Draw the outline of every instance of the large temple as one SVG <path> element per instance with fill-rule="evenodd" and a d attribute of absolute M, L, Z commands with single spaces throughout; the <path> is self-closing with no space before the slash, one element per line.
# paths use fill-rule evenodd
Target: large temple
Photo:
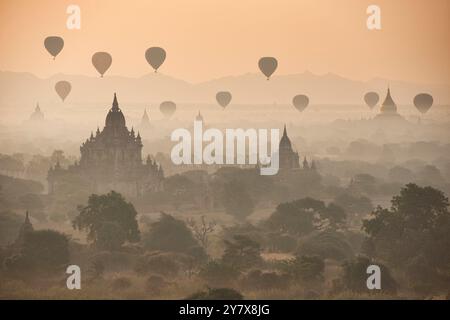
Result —
<path fill-rule="evenodd" d="M 66 169 L 61 168 L 58 164 L 48 172 L 49 194 L 55 192 L 63 179 L 69 175 L 78 175 L 89 181 L 92 192 L 103 193 L 113 190 L 134 197 L 139 197 L 145 192 L 151 190 L 158 190 L 161 186 L 164 175 L 162 167 L 148 156 L 144 165 L 142 158 L 142 141 L 139 133 L 135 134 L 134 130 L 129 131 L 126 125 L 124 116 L 119 106 L 115 93 L 112 106 L 106 117 L 104 130 L 100 131 L 97 127 L 96 133 L 91 135 L 80 147 L 81 156 L 80 161 Z"/>

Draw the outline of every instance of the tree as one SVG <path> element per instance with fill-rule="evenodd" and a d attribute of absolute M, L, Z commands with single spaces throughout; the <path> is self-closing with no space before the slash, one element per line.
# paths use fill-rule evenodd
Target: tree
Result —
<path fill-rule="evenodd" d="M 297 280 L 304 284 L 310 284 L 317 281 L 323 281 L 324 278 L 323 275 L 325 268 L 325 263 L 323 258 L 318 256 L 312 255 L 302 255 L 289 260 L 282 261 L 279 267 L 284 272 L 289 275 L 292 279 Z"/>
<path fill-rule="evenodd" d="M 395 294 L 397 290 L 397 284 L 391 275 L 388 268 L 379 262 L 373 261 L 366 257 L 359 256 L 351 260 L 345 261 L 342 265 L 342 275 L 334 284 L 334 291 L 366 292 L 379 293 L 377 292 Z M 376 265 L 380 267 L 381 285 L 381 290 L 368 290 L 367 285 L 367 280 L 368 276 L 367 269 L 371 265 Z"/>
<path fill-rule="evenodd" d="M 93 194 L 89 197 L 87 205 L 78 207 L 78 215 L 73 222 L 73 228 L 79 230 L 88 232 L 88 239 L 100 248 L 111 249 L 119 247 L 126 241 L 138 242 L 140 234 L 136 218 L 137 213 L 134 207 L 130 202 L 126 202 L 122 195 L 116 192 L 112 191 L 104 195 L 97 195 Z"/>
<path fill-rule="evenodd" d="M 100 248 L 108 250 L 114 250 L 119 249 L 122 245 L 127 239 L 126 234 L 124 228 L 121 227 L 119 223 L 106 221 L 102 223 L 98 228 L 97 235 L 97 240 L 96 245 Z"/>
<path fill-rule="evenodd" d="M 434 288 L 448 290 L 450 286 L 450 275 L 448 271 L 450 264 L 450 214 L 448 210 L 449 201 L 440 190 L 429 187 L 421 187 L 414 184 L 408 184 L 401 191 L 399 195 L 393 197 L 390 209 L 379 207 L 372 213 L 372 218 L 363 221 L 363 228 L 367 235 L 374 256 L 385 261 L 391 266 L 399 269 L 409 278 L 412 287 L 420 291 L 428 291 Z"/>
<path fill-rule="evenodd" d="M 254 205 L 253 201 L 248 192 L 244 184 L 237 181 L 237 180 L 233 180 L 225 184 L 222 197 L 222 202 L 225 209 L 226 213 L 235 217 L 239 219 L 242 219 L 248 216 L 252 213 L 254 209 Z"/>
<path fill-rule="evenodd" d="M 265 223 L 268 228 L 274 231 L 296 235 L 306 235 L 315 230 L 319 230 L 328 227 L 335 229 L 341 227 L 345 219 L 346 215 L 343 209 L 335 204 L 332 203 L 327 206 L 324 202 L 311 198 L 304 198 L 302 199 L 278 205 L 275 212 L 267 219 Z"/>
<path fill-rule="evenodd" d="M 308 210 L 303 207 L 302 204 L 297 201 L 292 202 L 284 203 L 278 205 L 275 212 L 266 220 L 266 224 L 271 230 L 280 232 L 281 233 L 288 233 L 296 235 L 302 235 L 307 234 L 311 232 L 315 229 L 314 224 L 314 213 L 312 210 Z"/>
<path fill-rule="evenodd" d="M 50 155 L 50 160 L 52 164 L 52 165 L 56 165 L 58 163 L 62 166 L 64 167 L 70 164 L 67 158 L 65 157 L 64 152 L 65 151 L 59 150 L 54 150 L 51 156 Z"/>
<path fill-rule="evenodd" d="M 358 174 L 353 177 L 353 178 L 349 186 L 349 189 L 354 192 L 359 193 L 363 193 L 367 195 L 373 195 L 377 190 L 377 182 L 376 178 L 371 175 L 367 174 Z"/>
<path fill-rule="evenodd" d="M 221 167 L 214 173 L 214 178 L 210 183 L 212 190 L 214 196 L 219 202 L 223 200 L 223 187 L 231 182 L 244 185 L 247 192 L 254 203 L 256 203 L 261 200 L 266 200 L 273 194 L 274 184 L 274 180 L 267 176 L 261 176 L 259 169 L 251 168 L 246 168 L 246 169 L 235 167 Z"/>
<path fill-rule="evenodd" d="M 13 242 L 17 237 L 17 235 L 23 222 L 23 217 L 20 216 L 12 212 L 8 211 L 0 211 L 0 246 L 5 246 Z"/>
<path fill-rule="evenodd" d="M 89 272 L 91 276 L 91 280 L 96 280 L 102 278 L 104 274 L 105 270 L 105 266 L 103 262 L 100 260 L 96 259 L 92 261 L 91 261 L 89 270 L 87 271 Z"/>
<path fill-rule="evenodd" d="M 153 250 L 159 250 L 164 251 L 185 253 L 198 245 L 191 231 L 187 226 L 185 222 L 177 219 L 170 215 L 162 212 L 159 220 L 151 224 L 149 230 L 143 235 L 143 242 L 146 248 Z"/>
<path fill-rule="evenodd" d="M 11 173 L 13 175 L 22 173 L 24 170 L 23 160 L 14 158 L 13 156 L 5 155 L 0 155 L 0 171 L 2 171 L 6 173 L 7 174 Z"/>
<path fill-rule="evenodd" d="M 31 258 L 40 267 L 54 268 L 63 267 L 68 263 L 69 259 L 68 239 L 65 235 L 53 230 L 38 230 L 30 233 L 26 238 L 23 250 L 24 255 Z"/>
<path fill-rule="evenodd" d="M 247 221 L 243 223 L 235 224 L 229 226 L 221 225 L 222 233 L 221 237 L 226 240 L 232 241 L 236 235 L 244 235 L 254 241 L 254 242 L 261 243 L 265 242 L 266 234 L 264 230 L 258 226 L 256 226 Z"/>
<path fill-rule="evenodd" d="M 333 230 L 329 229 L 323 231 L 315 232 L 302 239 L 297 250 L 296 256 L 311 255 L 315 255 L 325 259 L 343 260 L 353 257 L 353 251 L 344 234 Z"/>
<path fill-rule="evenodd" d="M 262 262 L 260 245 L 258 243 L 243 235 L 235 235 L 232 241 L 225 240 L 225 250 L 222 259 L 223 263 L 227 264 L 239 270 L 248 268 L 256 266 Z"/>
<path fill-rule="evenodd" d="M 42 184 L 35 181 L 16 178 L 11 177 L 2 175 L 0 175 L 0 184 L 2 187 L 2 193 L 4 198 L 9 199 L 15 199 L 19 197 L 28 193 L 35 193 L 37 194 L 42 192 L 44 188 Z"/>
<path fill-rule="evenodd" d="M 7 270 L 22 275 L 27 272 L 41 272 L 50 273 L 64 268 L 69 261 L 69 254 L 68 239 L 65 235 L 53 230 L 38 230 L 27 233 L 19 253 L 10 257 L 5 260 L 5 265 Z"/>
<path fill-rule="evenodd" d="M 216 224 L 214 221 L 206 222 L 205 216 L 201 216 L 200 223 L 198 223 L 192 218 L 187 221 L 187 223 L 193 232 L 193 233 L 195 237 L 200 243 L 205 250 L 206 250 L 209 244 L 209 234 L 215 231 Z"/>
<path fill-rule="evenodd" d="M 324 219 L 328 220 L 328 224 L 334 229 L 335 229 L 341 226 L 344 222 L 346 218 L 346 213 L 343 208 L 334 203 L 329 203 L 324 210 L 320 212 L 321 217 Z"/>
<path fill-rule="evenodd" d="M 205 263 L 200 270 L 198 276 L 201 280 L 205 281 L 208 285 L 217 287 L 218 286 L 227 286 L 233 284 L 238 278 L 240 274 L 240 271 L 233 267 L 221 261 L 212 260 Z"/>
<path fill-rule="evenodd" d="M 370 213 L 373 209 L 373 205 L 370 199 L 366 197 L 362 196 L 360 197 L 352 195 L 347 193 L 343 193 L 336 197 L 333 202 L 344 209 L 346 213 L 353 215 L 360 214 L 365 214 Z"/>

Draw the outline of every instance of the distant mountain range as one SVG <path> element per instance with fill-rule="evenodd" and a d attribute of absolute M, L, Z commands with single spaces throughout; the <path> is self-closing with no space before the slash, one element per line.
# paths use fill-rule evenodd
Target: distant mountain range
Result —
<path fill-rule="evenodd" d="M 68 104 L 92 104 L 102 106 L 111 102 L 113 92 L 118 92 L 119 101 L 127 103 L 139 103 L 158 104 L 165 100 L 171 100 L 179 104 L 188 103 L 198 103 L 215 104 L 215 94 L 219 91 L 230 91 L 233 96 L 232 104 L 290 104 L 293 97 L 297 94 L 305 94 L 309 96 L 311 104 L 359 105 L 364 103 L 363 96 L 368 91 L 374 91 L 379 93 L 381 102 L 384 99 L 387 87 L 391 87 L 392 95 L 397 104 L 411 104 L 414 97 L 417 93 L 426 92 L 432 94 L 437 105 L 445 105 L 450 104 L 450 85 L 437 85 L 417 84 L 400 81 L 394 81 L 378 78 L 366 82 L 347 79 L 334 74 L 316 75 L 309 72 L 289 75 L 277 75 L 268 81 L 260 74 L 247 74 L 225 77 L 194 84 L 159 73 L 153 73 L 140 77 L 135 78 L 118 76 L 107 76 L 100 78 L 81 75 L 73 75 L 57 74 L 49 78 L 41 79 L 30 73 L 24 73 L 0 71 L 0 108 L 6 107 L 29 108 L 39 101 L 43 104 L 50 104 L 61 103 L 54 89 L 55 83 L 61 80 L 69 81 L 72 85 L 72 90 L 66 100 Z"/>

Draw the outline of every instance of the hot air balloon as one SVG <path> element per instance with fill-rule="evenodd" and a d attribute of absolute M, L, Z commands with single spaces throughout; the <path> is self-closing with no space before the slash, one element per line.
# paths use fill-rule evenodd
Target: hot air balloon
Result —
<path fill-rule="evenodd" d="M 423 93 L 415 96 L 414 100 L 414 104 L 417 109 L 423 114 L 424 114 L 430 109 L 433 104 L 433 97 L 429 94 Z"/>
<path fill-rule="evenodd" d="M 64 40 L 60 37 L 56 36 L 50 36 L 44 39 L 44 45 L 47 50 L 52 56 L 54 60 L 56 56 L 60 53 L 63 48 L 64 44 Z"/>
<path fill-rule="evenodd" d="M 103 78 L 104 73 L 108 70 L 112 63 L 112 58 L 110 54 L 106 52 L 96 52 L 92 57 L 92 63 L 93 65 Z"/>
<path fill-rule="evenodd" d="M 67 81 L 58 81 L 55 85 L 55 90 L 59 96 L 62 99 L 63 103 L 66 97 L 67 97 L 71 90 L 71 84 Z"/>
<path fill-rule="evenodd" d="M 216 99 L 220 106 L 221 106 L 224 108 L 231 102 L 232 96 L 230 92 L 226 91 L 221 91 L 216 94 Z"/>
<path fill-rule="evenodd" d="M 174 113 L 176 109 L 176 105 L 174 102 L 170 101 L 165 101 L 160 104 L 160 110 L 166 118 L 170 118 Z"/>
<path fill-rule="evenodd" d="M 263 74 L 267 77 L 267 80 L 269 80 L 271 75 L 273 74 L 276 69 L 278 65 L 278 63 L 276 59 L 272 57 L 263 57 L 259 60 L 258 64 L 259 68 Z"/>
<path fill-rule="evenodd" d="M 164 49 L 159 47 L 152 47 L 148 49 L 147 49 L 145 53 L 145 57 L 147 61 L 153 68 L 156 73 L 158 69 L 161 65 L 162 65 L 165 60 L 166 56 L 166 53 Z"/>
<path fill-rule="evenodd" d="M 370 109 L 373 109 L 378 102 L 379 100 L 379 95 L 375 92 L 369 92 L 365 94 L 364 99 L 365 103 L 369 106 Z"/>
<path fill-rule="evenodd" d="M 293 98 L 292 102 L 295 108 L 301 112 L 304 110 L 305 110 L 309 103 L 309 98 L 305 95 L 297 95 Z"/>

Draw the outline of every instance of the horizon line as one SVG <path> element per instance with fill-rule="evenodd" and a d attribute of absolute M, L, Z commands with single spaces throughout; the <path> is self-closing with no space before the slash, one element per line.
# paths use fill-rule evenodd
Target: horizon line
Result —
<path fill-rule="evenodd" d="M 388 86 L 394 82 L 420 85 L 445 86 L 450 86 L 450 83 L 435 82 L 429 83 L 418 82 L 401 79 L 392 79 L 379 76 L 374 76 L 366 80 L 350 78 L 333 72 L 328 72 L 320 74 L 306 70 L 302 72 L 284 74 L 272 75 L 271 80 L 281 77 L 285 77 L 309 74 L 310 75 L 318 77 L 325 77 L 329 75 L 339 77 L 345 80 L 357 82 L 367 83 L 373 81 L 386 81 Z M 167 74 L 160 72 L 157 73 L 149 72 L 144 74 L 135 76 L 114 74 L 106 75 L 102 78 L 115 78 L 140 79 L 149 76 L 156 76 L 161 75 L 175 80 L 184 82 L 191 85 L 197 85 L 229 78 L 237 78 L 250 75 L 251 76 L 259 75 L 259 72 L 248 72 L 235 75 L 228 75 L 212 78 L 208 80 L 193 82 Z M 38 75 L 29 71 L 21 71 L 5 70 L 1 69 L 0 73 L 10 73 L 31 75 L 40 80 L 49 80 L 54 77 L 61 76 L 87 77 L 90 78 L 101 78 L 95 75 L 81 74 L 75 74 L 59 72 L 46 77 Z M 265 79 L 262 75 L 261 79 Z"/>

